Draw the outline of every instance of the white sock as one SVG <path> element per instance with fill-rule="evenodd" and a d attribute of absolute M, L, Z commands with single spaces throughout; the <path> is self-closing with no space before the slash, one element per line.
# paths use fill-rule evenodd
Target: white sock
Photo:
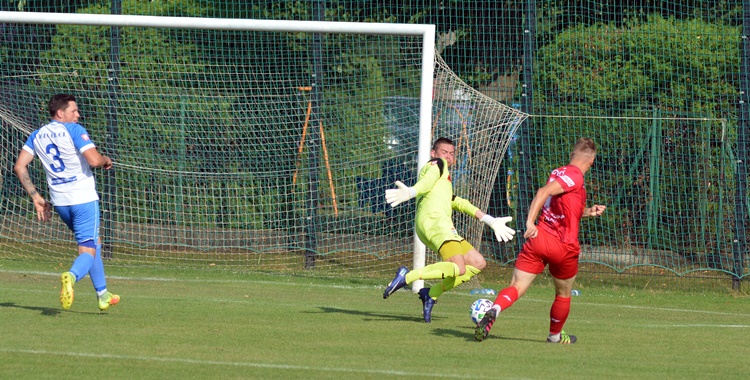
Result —
<path fill-rule="evenodd" d="M 561 339 L 561 334 L 559 333 L 557 334 L 551 334 L 548 336 L 548 340 L 552 342 L 559 342 Z"/>
<path fill-rule="evenodd" d="M 103 295 L 107 293 L 107 289 L 106 288 L 104 289 L 96 292 L 98 297 L 100 298 Z"/>

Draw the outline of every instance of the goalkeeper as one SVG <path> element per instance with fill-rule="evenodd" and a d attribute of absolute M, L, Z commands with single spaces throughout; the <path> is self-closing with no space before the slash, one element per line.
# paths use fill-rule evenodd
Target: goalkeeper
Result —
<path fill-rule="evenodd" d="M 383 299 L 387 298 L 397 290 L 416 280 L 442 280 L 442 285 L 421 289 L 418 293 L 423 305 L 423 315 L 425 322 L 430 323 L 432 308 L 441 294 L 467 281 L 485 268 L 486 262 L 482 254 L 456 232 L 452 219 L 452 211 L 457 210 L 475 217 L 488 225 L 493 229 L 498 240 L 504 242 L 510 241 L 516 232 L 505 224 L 513 219 L 511 217 L 495 218 L 485 213 L 465 199 L 454 196 L 450 173 L 448 169 L 455 161 L 455 146 L 452 140 L 442 137 L 434 142 L 430 154 L 432 158 L 420 171 L 417 183 L 412 187 L 408 187 L 399 181 L 394 182 L 398 189 L 386 189 L 386 201 L 393 207 L 417 197 L 417 208 L 415 221 L 418 238 L 429 248 L 441 255 L 442 261 L 411 271 L 405 266 L 399 267 L 395 277 L 388 285 L 383 294 Z"/>

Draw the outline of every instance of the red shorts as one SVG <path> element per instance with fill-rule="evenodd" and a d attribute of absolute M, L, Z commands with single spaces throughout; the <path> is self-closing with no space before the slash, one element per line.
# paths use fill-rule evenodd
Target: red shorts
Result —
<path fill-rule="evenodd" d="M 542 228 L 538 228 L 538 234 L 536 238 L 527 239 L 521 250 L 516 261 L 515 266 L 517 269 L 534 274 L 540 274 L 543 272 L 545 265 L 549 265 L 549 271 L 555 278 L 562 279 L 568 279 L 577 276 L 580 247 L 563 244 L 557 236 L 553 235 Z"/>

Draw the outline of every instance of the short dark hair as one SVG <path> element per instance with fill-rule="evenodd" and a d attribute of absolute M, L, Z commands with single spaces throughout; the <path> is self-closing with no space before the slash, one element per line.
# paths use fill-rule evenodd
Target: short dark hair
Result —
<path fill-rule="evenodd" d="M 455 143 L 451 140 L 445 137 L 441 137 L 434 141 L 434 142 L 432 146 L 432 150 L 436 150 L 439 145 L 442 144 L 449 144 L 455 147 Z"/>
<path fill-rule="evenodd" d="M 73 95 L 67 94 L 55 94 L 50 100 L 48 104 L 48 111 L 53 118 L 57 111 L 66 109 L 71 101 L 76 101 L 76 99 Z"/>

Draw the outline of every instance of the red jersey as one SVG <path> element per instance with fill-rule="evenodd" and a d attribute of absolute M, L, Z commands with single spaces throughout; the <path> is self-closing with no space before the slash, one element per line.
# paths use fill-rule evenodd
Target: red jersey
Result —
<path fill-rule="evenodd" d="M 586 193 L 583 174 L 579 168 L 573 165 L 569 165 L 552 170 L 547 183 L 554 181 L 558 182 L 563 188 L 563 193 L 549 197 L 542 208 L 537 225 L 559 238 L 562 243 L 569 244 L 579 247 L 578 237 L 580 220 L 583 214 L 586 202 Z"/>

